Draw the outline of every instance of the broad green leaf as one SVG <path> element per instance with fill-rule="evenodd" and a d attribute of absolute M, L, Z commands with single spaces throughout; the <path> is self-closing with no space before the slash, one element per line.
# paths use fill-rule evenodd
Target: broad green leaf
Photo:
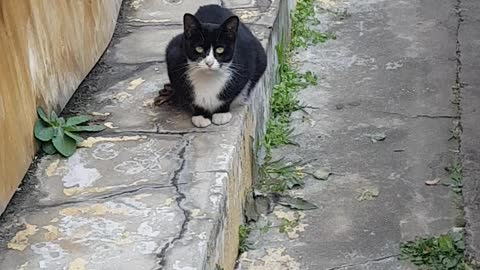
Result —
<path fill-rule="evenodd" d="M 52 110 L 50 116 L 50 123 L 53 125 L 58 125 L 58 116 L 54 110 Z"/>
<path fill-rule="evenodd" d="M 42 148 L 43 152 L 44 152 L 49 155 L 52 155 L 56 153 L 57 151 L 54 146 L 52 142 L 45 142 L 43 143 L 42 144 Z"/>
<path fill-rule="evenodd" d="M 63 129 L 59 128 L 58 127 L 57 132 L 57 133 L 52 140 L 53 144 L 58 152 L 64 156 L 67 157 L 71 156 L 75 151 L 76 147 L 76 141 L 73 139 L 69 137 L 64 135 L 64 133 Z"/>
<path fill-rule="evenodd" d="M 59 127 L 60 126 L 64 126 L 66 121 L 65 120 L 63 117 L 59 117 L 58 120 Z"/>
<path fill-rule="evenodd" d="M 91 120 L 93 118 L 87 115 L 79 115 L 81 116 L 76 116 L 68 118 L 66 122 L 66 126 L 75 126 L 80 124 L 85 123 Z"/>
<path fill-rule="evenodd" d="M 41 141 L 46 142 L 52 140 L 54 134 L 54 130 L 53 127 L 47 126 L 46 125 L 41 119 L 38 119 L 35 124 L 34 130 L 34 134 L 37 139 Z"/>
<path fill-rule="evenodd" d="M 65 135 L 66 135 L 71 138 L 75 140 L 77 143 L 81 143 L 84 139 L 80 136 L 73 133 L 69 131 L 66 130 L 64 131 Z"/>
<path fill-rule="evenodd" d="M 104 130 L 106 127 L 102 125 L 93 125 L 89 126 L 75 126 L 67 127 L 64 129 L 73 132 L 98 132 Z"/>
<path fill-rule="evenodd" d="M 318 207 L 302 198 L 296 197 L 292 197 L 288 195 L 281 195 L 279 198 L 278 203 L 281 205 L 286 206 L 292 209 L 301 210 L 310 210 L 317 209 Z"/>
<path fill-rule="evenodd" d="M 42 107 L 37 107 L 37 113 L 40 119 L 41 119 L 46 123 L 50 123 L 50 120 L 46 113 L 43 109 Z"/>

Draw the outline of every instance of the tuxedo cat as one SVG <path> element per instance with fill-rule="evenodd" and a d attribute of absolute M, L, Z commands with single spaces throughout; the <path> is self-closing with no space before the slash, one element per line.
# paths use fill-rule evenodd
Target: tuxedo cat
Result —
<path fill-rule="evenodd" d="M 166 59 L 169 79 L 174 92 L 175 99 L 186 101 L 193 110 L 192 123 L 197 127 L 206 127 L 213 123 L 217 125 L 227 124 L 231 119 L 230 106 L 234 100 L 242 94 L 248 96 L 263 74 L 266 67 L 266 54 L 260 42 L 242 22 L 230 11 L 217 5 L 207 5 L 199 8 L 195 15 L 185 14 L 183 20 L 184 32 L 172 39 L 166 50 Z"/>

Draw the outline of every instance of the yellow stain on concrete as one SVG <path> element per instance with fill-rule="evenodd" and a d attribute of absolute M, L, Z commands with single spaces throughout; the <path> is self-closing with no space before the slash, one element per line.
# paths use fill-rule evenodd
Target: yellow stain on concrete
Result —
<path fill-rule="evenodd" d="M 134 0 L 130 2 L 131 9 L 132 8 L 136 10 L 138 10 L 141 6 L 142 8 L 142 5 L 144 1 L 145 0 Z"/>
<path fill-rule="evenodd" d="M 300 270 L 300 264 L 293 258 L 287 254 L 281 255 L 285 252 L 285 248 L 270 248 L 266 250 L 266 255 L 255 262 L 248 267 L 248 270 Z"/>
<path fill-rule="evenodd" d="M 172 204 L 175 200 L 172 198 L 167 198 L 164 203 L 163 206 L 171 206 Z"/>
<path fill-rule="evenodd" d="M 86 194 L 95 193 L 99 193 L 116 188 L 116 186 L 107 186 L 105 187 L 83 188 L 78 187 L 70 188 L 65 188 L 63 191 L 63 192 L 65 196 L 70 197 L 76 195 Z"/>
<path fill-rule="evenodd" d="M 289 211 L 285 212 L 281 210 L 277 210 L 273 212 L 275 216 L 279 219 L 288 221 L 288 223 L 285 227 L 285 232 L 289 238 L 290 239 L 295 239 L 299 237 L 299 233 L 305 231 L 305 228 L 309 225 L 300 222 L 305 216 L 305 214 L 301 212 Z"/>
<path fill-rule="evenodd" d="M 296 213 L 293 211 L 286 211 L 286 212 L 281 210 L 277 210 L 273 212 L 275 216 L 279 219 L 285 219 L 291 222 L 296 221 L 297 219 Z"/>
<path fill-rule="evenodd" d="M 58 239 L 59 233 L 59 228 L 55 226 L 51 225 L 46 226 L 42 227 L 42 228 L 48 231 L 44 233 L 45 242 L 46 241 L 52 241 L 56 239 Z"/>
<path fill-rule="evenodd" d="M 147 99 L 143 101 L 143 107 L 153 107 L 154 101 L 154 99 L 152 98 L 148 99 Z"/>
<path fill-rule="evenodd" d="M 137 141 L 142 139 L 146 139 L 148 137 L 144 136 L 137 135 L 135 136 L 130 136 L 110 137 L 88 137 L 87 139 L 77 145 L 80 147 L 90 148 L 95 144 L 101 142 L 118 142 L 133 141 Z"/>
<path fill-rule="evenodd" d="M 129 93 L 125 92 L 121 92 L 117 94 L 112 97 L 112 99 L 114 99 L 118 101 L 119 102 L 125 102 L 126 100 L 131 98 L 133 96 Z"/>
<path fill-rule="evenodd" d="M 141 200 L 148 197 L 152 196 L 154 194 L 149 194 L 145 193 L 147 194 L 139 194 L 134 196 L 133 199 L 136 200 Z"/>
<path fill-rule="evenodd" d="M 23 264 L 18 268 L 16 269 L 18 270 L 26 270 L 29 264 L 29 262 L 27 262 Z"/>
<path fill-rule="evenodd" d="M 138 78 L 130 82 L 128 87 L 127 90 L 134 90 L 140 85 L 144 82 L 145 82 L 145 80 L 141 78 Z"/>
<path fill-rule="evenodd" d="M 45 170 L 46 175 L 49 177 L 62 174 L 61 173 L 62 171 L 63 170 L 66 168 L 63 166 L 59 166 L 60 160 L 61 159 L 56 159 L 56 160 L 49 164 L 49 165 Z"/>
<path fill-rule="evenodd" d="M 108 112 L 104 113 L 98 112 L 92 112 L 91 115 L 96 116 L 105 116 L 103 117 L 108 116 L 109 116 L 112 114 Z"/>
<path fill-rule="evenodd" d="M 242 20 L 246 20 L 256 16 L 259 14 L 257 12 L 249 11 L 244 11 L 240 16 L 240 17 Z"/>
<path fill-rule="evenodd" d="M 26 224 L 26 228 L 24 230 L 17 232 L 15 236 L 11 239 L 7 246 L 10 250 L 11 249 L 22 251 L 28 246 L 28 243 L 29 237 L 35 235 L 38 230 L 38 229 L 36 225 Z"/>
<path fill-rule="evenodd" d="M 200 215 L 201 211 L 200 209 L 195 209 L 191 210 L 191 215 L 192 217 L 196 217 Z"/>
<path fill-rule="evenodd" d="M 118 129 L 118 127 L 114 126 L 113 122 L 105 122 L 104 125 L 105 126 L 110 129 Z"/>
<path fill-rule="evenodd" d="M 81 258 L 77 258 L 69 264 L 69 266 L 68 270 L 86 270 L 87 261 Z"/>

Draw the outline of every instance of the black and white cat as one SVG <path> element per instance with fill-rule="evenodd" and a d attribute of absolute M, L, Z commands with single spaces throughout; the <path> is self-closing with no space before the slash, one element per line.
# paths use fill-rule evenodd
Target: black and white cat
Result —
<path fill-rule="evenodd" d="M 217 5 L 207 5 L 199 8 L 195 15 L 185 14 L 183 20 L 185 32 L 177 36 L 167 45 L 166 56 L 168 74 L 176 99 L 182 99 L 190 104 L 193 111 L 192 123 L 197 127 L 206 127 L 213 123 L 217 125 L 227 124 L 231 119 L 230 106 L 235 99 L 244 93 L 248 96 L 263 74 L 266 67 L 266 54 L 260 42 L 242 22 L 230 11 Z"/>

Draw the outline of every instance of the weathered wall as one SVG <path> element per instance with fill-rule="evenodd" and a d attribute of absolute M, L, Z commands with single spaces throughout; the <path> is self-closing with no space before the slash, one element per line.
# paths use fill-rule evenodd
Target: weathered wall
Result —
<path fill-rule="evenodd" d="M 122 0 L 0 0 L 0 214 L 4 209 L 24 175 L 34 154 L 35 145 L 33 135 L 33 127 L 36 116 L 35 109 L 38 104 L 59 110 L 63 107 L 83 79 L 94 65 L 110 41 Z"/>

